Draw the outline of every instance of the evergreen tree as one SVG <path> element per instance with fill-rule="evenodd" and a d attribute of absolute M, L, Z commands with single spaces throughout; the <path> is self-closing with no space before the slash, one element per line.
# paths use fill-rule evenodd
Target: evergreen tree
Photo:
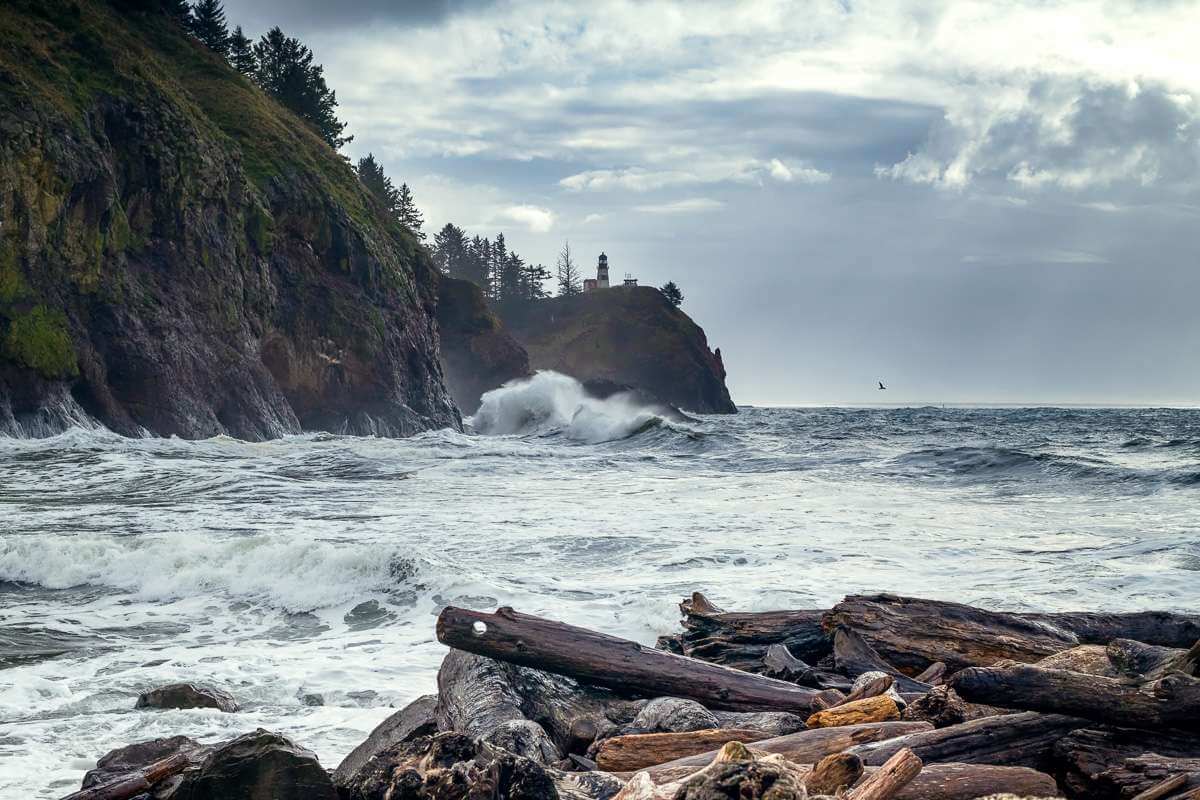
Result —
<path fill-rule="evenodd" d="M 485 258 L 486 241 L 476 234 L 470 242 L 463 272 L 460 276 L 475 283 L 483 289 L 487 283 L 487 272 Z"/>
<path fill-rule="evenodd" d="M 325 83 L 322 65 L 313 64 L 313 53 L 295 38 L 286 36 L 279 27 L 274 27 L 254 46 L 254 55 L 257 62 L 256 79 L 260 86 L 275 97 L 279 102 L 312 125 L 327 143 L 336 150 L 354 138 L 341 136 L 347 124 L 337 119 L 335 112 L 337 106 L 336 95 Z"/>
<path fill-rule="evenodd" d="M 191 8 L 192 19 L 191 30 L 194 36 L 215 52 L 228 59 L 230 49 L 230 39 L 224 10 L 219 0 L 198 0 Z"/>
<path fill-rule="evenodd" d="M 522 271 L 521 281 L 523 296 L 526 301 L 538 301 L 546 298 L 550 295 L 545 288 L 545 282 L 552 277 L 551 271 L 541 264 L 526 264 Z"/>
<path fill-rule="evenodd" d="M 680 289 L 673 281 L 670 281 L 660 288 L 661 292 L 668 301 L 675 307 L 679 307 L 683 301 L 684 297 Z"/>
<path fill-rule="evenodd" d="M 464 277 L 467 269 L 467 260 L 469 253 L 469 244 L 464 231 L 451 223 L 447 223 L 434 237 L 433 256 L 435 263 L 441 271 L 453 277 Z"/>
<path fill-rule="evenodd" d="M 565 242 L 557 257 L 557 279 L 559 296 L 573 296 L 582 293 L 581 277 L 578 266 L 574 260 L 569 247 L 569 242 Z"/>
<path fill-rule="evenodd" d="M 229 46 L 228 59 L 231 65 L 240 72 L 248 77 L 254 77 L 257 70 L 257 66 L 252 43 L 244 34 L 241 26 L 237 26 L 229 39 Z"/>
<path fill-rule="evenodd" d="M 191 31 L 193 21 L 191 9 L 186 0 L 160 0 L 162 9 L 167 15 L 175 20 L 187 30 Z"/>
<path fill-rule="evenodd" d="M 498 298 L 502 306 L 510 307 L 521 304 L 526 298 L 523 283 L 523 276 L 525 268 L 525 262 L 516 252 L 510 252 L 502 265 L 498 281 Z"/>
<path fill-rule="evenodd" d="M 502 276 L 508 260 L 507 244 L 503 233 L 499 233 L 492 245 L 489 263 L 489 268 L 491 287 L 490 295 L 494 300 L 499 301 L 503 299 L 501 289 Z"/>
<path fill-rule="evenodd" d="M 411 191 L 406 183 L 402 183 L 396 198 L 396 213 L 399 221 L 407 227 L 419 240 L 424 241 L 427 237 L 422 228 L 424 222 L 423 216 L 416 205 Z"/>
<path fill-rule="evenodd" d="M 365 157 L 360 159 L 356 168 L 360 179 L 367 189 L 372 193 L 391 216 L 398 217 L 398 193 L 391 181 L 371 152 Z"/>

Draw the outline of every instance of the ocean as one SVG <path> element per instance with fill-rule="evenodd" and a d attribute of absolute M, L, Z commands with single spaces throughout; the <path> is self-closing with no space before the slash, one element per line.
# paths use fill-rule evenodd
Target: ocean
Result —
<path fill-rule="evenodd" d="M 0 798 L 56 797 L 71 791 L 102 753 L 133 741 L 179 733 L 210 742 L 260 727 L 283 732 L 333 766 L 392 710 L 433 689 L 443 649 L 434 638 L 435 615 L 447 603 L 485 609 L 506 605 L 646 642 L 678 628 L 678 600 L 695 590 L 735 610 L 828 607 L 846 594 L 882 590 L 1016 610 L 1195 610 L 1200 604 L 1200 412 L 1194 410 L 1067 408 L 746 408 L 736 416 L 683 417 L 621 399 L 590 400 L 570 378 L 545 372 L 531 382 L 490 393 L 470 432 L 438 431 L 402 440 L 307 435 L 260 443 L 232 440 L 128 439 L 86 425 L 46 439 L 0 439 Z M 207 682 L 232 692 L 243 711 L 134 711 L 138 692 L 173 681 Z"/>

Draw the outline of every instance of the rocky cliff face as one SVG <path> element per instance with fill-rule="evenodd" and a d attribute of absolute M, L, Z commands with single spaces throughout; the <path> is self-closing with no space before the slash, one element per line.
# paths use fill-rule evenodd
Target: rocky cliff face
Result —
<path fill-rule="evenodd" d="M 570 297 L 561 297 L 534 303 L 504 321 L 512 334 L 527 349 L 532 368 L 553 370 L 573 376 L 590 387 L 633 388 L 657 400 L 697 413 L 737 413 L 725 384 L 725 370 L 719 352 L 710 352 L 704 331 L 679 309 L 672 306 L 657 289 L 649 287 L 615 287 Z"/>
<path fill-rule="evenodd" d="M 442 365 L 448 387 L 455 402 L 464 415 L 474 414 L 479 407 L 481 394 L 512 379 L 528 376 L 530 371 L 529 357 L 525 350 L 506 330 L 499 319 L 488 307 L 481 289 L 470 281 L 442 277 L 439 282 L 437 317 L 440 333 Z"/>
<path fill-rule="evenodd" d="M 255 440 L 308 429 L 399 436 L 434 427 L 461 425 L 443 381 L 434 319 L 437 277 L 410 235 L 383 214 L 349 168 L 318 136 L 161 15 L 119 12 L 100 0 L 12 0 L 0 6 L 0 430 L 54 431 L 82 409 L 118 432 L 203 437 L 224 433 Z"/>

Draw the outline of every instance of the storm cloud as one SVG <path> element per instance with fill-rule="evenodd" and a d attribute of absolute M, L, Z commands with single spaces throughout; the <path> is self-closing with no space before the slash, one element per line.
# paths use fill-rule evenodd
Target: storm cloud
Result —
<path fill-rule="evenodd" d="M 874 380 L 887 379 L 895 401 L 1200 402 L 1200 314 L 1196 314 L 1200 159 L 1200 14 L 1185 2 L 840 2 L 599 0 L 584 5 L 549 2 L 327 3 L 229 0 L 228 17 L 256 35 L 275 23 L 304 39 L 324 64 L 354 138 L 347 155 L 376 154 L 391 175 L 412 185 L 432 230 L 450 220 L 482 235 L 501 231 L 525 257 L 549 263 L 565 238 L 578 253 L 608 252 L 616 274 L 632 273 L 647 284 L 676 280 L 686 295 L 685 306 L 724 353 L 734 399 L 744 402 L 851 402 L 875 399 Z"/>

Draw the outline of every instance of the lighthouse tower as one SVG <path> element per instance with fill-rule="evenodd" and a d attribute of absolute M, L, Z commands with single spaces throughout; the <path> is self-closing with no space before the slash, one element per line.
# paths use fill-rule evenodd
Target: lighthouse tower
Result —
<path fill-rule="evenodd" d="M 609 279 L 609 271 L 608 260 L 606 254 L 602 252 L 599 257 L 597 269 L 597 288 L 607 288 L 610 286 Z"/>

